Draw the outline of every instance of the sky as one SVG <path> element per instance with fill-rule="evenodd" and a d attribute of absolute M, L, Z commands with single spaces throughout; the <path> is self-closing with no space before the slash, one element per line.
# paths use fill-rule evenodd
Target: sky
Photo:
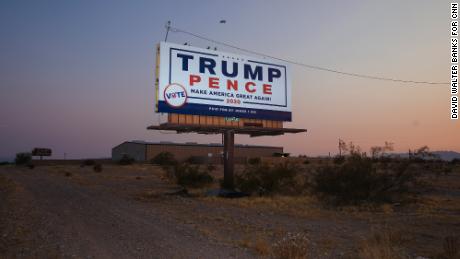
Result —
<path fill-rule="evenodd" d="M 30 151 L 34 147 L 51 147 L 56 158 L 89 158 L 110 157 L 111 148 L 124 141 L 131 140 L 213 143 L 222 141 L 219 135 L 173 134 L 146 130 L 147 126 L 157 124 L 165 119 L 154 112 L 155 45 L 165 39 L 165 23 L 170 20 L 173 26 L 248 49 L 304 63 L 348 72 L 419 81 L 449 82 L 450 70 L 450 1 L 363 1 L 264 1 L 260 0 L 168 1 L 42 1 L 2 0 L 0 7 L 0 158 L 12 158 L 16 152 Z M 450 120 L 450 85 L 415 85 L 356 78 L 296 66 L 292 66 L 293 122 L 285 123 L 285 127 L 306 128 L 308 133 L 269 137 L 252 138 L 237 135 L 236 143 L 283 146 L 286 152 L 311 156 L 337 154 L 338 138 L 357 144 L 366 152 L 371 146 L 383 145 L 385 141 L 394 143 L 395 151 L 401 152 L 427 145 L 433 150 L 460 150 L 460 122 Z M 215 46 L 210 43 L 182 34 L 171 32 L 167 41 L 181 44 L 187 42 L 196 47 Z M 239 51 L 222 46 L 216 46 L 219 50 L 247 55 Z"/>

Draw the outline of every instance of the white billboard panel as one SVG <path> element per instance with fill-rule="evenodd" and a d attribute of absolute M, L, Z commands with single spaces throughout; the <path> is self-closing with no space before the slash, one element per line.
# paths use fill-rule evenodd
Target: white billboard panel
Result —
<path fill-rule="evenodd" d="M 291 121 L 291 77 L 288 64 L 275 60 L 237 55 L 208 49 L 204 49 L 165 42 L 160 42 L 159 67 L 157 90 L 157 112 L 203 115 L 216 116 Z"/>

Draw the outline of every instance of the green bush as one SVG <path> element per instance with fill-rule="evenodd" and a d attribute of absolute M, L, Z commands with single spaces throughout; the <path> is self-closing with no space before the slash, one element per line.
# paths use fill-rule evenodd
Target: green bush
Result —
<path fill-rule="evenodd" d="M 130 165 L 134 163 L 135 162 L 134 158 L 132 158 L 129 156 L 125 154 L 124 154 L 120 160 L 118 162 L 119 165 Z"/>
<path fill-rule="evenodd" d="M 209 184 L 213 182 L 213 177 L 206 171 L 201 171 L 199 166 L 192 166 L 188 164 L 177 164 L 169 168 L 173 174 L 177 184 L 186 187 L 192 187 L 197 188 L 202 187 Z"/>
<path fill-rule="evenodd" d="M 416 182 L 415 174 L 409 170 L 410 163 L 406 161 L 401 161 L 388 166 L 386 170 L 379 170 L 373 163 L 371 159 L 360 155 L 352 155 L 346 159 L 342 165 L 325 166 L 320 168 L 312 180 L 312 192 L 324 200 L 337 205 L 357 204 L 365 202 L 373 203 L 377 203 L 393 201 L 400 198 L 409 192 L 409 187 Z"/>
<path fill-rule="evenodd" d="M 97 164 L 93 166 L 93 170 L 96 172 L 102 172 L 103 169 L 101 164 Z"/>
<path fill-rule="evenodd" d="M 152 159 L 151 162 L 152 164 L 163 165 L 173 165 L 177 164 L 177 162 L 172 153 L 168 152 L 161 152 Z"/>
<path fill-rule="evenodd" d="M 26 153 L 24 152 L 22 153 L 17 153 L 15 159 L 15 164 L 18 165 L 25 165 L 29 164 L 32 160 L 32 157 L 30 153 Z"/>
<path fill-rule="evenodd" d="M 259 157 L 251 157 L 253 158 L 248 158 L 247 163 L 248 161 L 248 164 L 252 165 L 256 165 L 261 163 L 261 158 Z"/>
<path fill-rule="evenodd" d="M 242 174 L 236 175 L 235 180 L 237 188 L 244 192 L 252 194 L 257 193 L 260 195 L 269 195 L 277 193 L 286 194 L 298 193 L 298 182 L 296 181 L 297 169 L 294 165 L 287 163 L 283 164 L 279 164 L 272 166 L 265 164 L 250 165 L 246 167 Z"/>

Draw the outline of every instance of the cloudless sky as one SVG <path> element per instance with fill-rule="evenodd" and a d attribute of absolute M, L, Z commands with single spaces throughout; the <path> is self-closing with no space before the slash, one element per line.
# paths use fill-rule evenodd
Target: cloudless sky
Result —
<path fill-rule="evenodd" d="M 449 55 L 450 1 L 264 1 L 260 0 L 242 1 L 39 1 L 3 0 L 0 4 L 0 158 L 13 157 L 16 152 L 29 151 L 35 146 L 52 148 L 56 159 L 67 153 L 67 158 L 109 157 L 111 148 L 126 140 L 171 141 L 220 142 L 220 136 L 205 136 L 193 134 L 166 134 L 146 130 L 147 125 L 158 124 L 159 115 L 154 113 L 154 88 L 155 44 L 164 39 L 166 21 L 171 20 L 173 26 L 256 51 L 305 63 L 350 72 L 421 81 L 449 82 L 450 70 Z M 450 85 L 422 86 L 361 79 L 293 66 L 293 122 L 284 124 L 288 127 L 308 128 L 308 133 L 282 136 L 251 138 L 237 135 L 236 143 L 285 146 L 285 151 L 296 154 L 319 155 L 337 152 L 338 138 L 353 142 L 365 150 L 374 145 L 381 145 L 386 141 L 394 142 L 396 151 L 403 152 L 426 144 L 433 150 L 460 150 L 460 121 L 450 121 Z M 179 43 L 188 42 L 197 47 L 215 46 L 210 43 L 177 33 L 170 33 L 168 41 Z M 245 54 L 218 45 L 219 50 Z M 227 20 L 225 24 L 218 23 L 223 19 Z"/>

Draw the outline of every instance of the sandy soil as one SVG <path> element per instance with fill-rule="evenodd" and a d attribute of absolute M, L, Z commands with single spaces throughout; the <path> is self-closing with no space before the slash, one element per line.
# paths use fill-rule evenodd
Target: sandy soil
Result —
<path fill-rule="evenodd" d="M 366 241 L 375 233 L 387 228 L 399 231 L 404 252 L 411 257 L 419 256 L 434 257 L 442 253 L 444 237 L 460 234 L 460 172 L 431 179 L 434 184 L 426 193 L 422 201 L 407 205 L 387 205 L 377 208 L 326 208 L 310 197 L 286 197 L 227 199 L 201 196 L 202 190 L 194 190 L 195 195 L 191 197 L 168 195 L 179 188 L 168 182 L 160 168 L 149 165 L 134 165 L 128 166 L 106 165 L 101 173 L 95 173 L 91 167 L 68 166 L 39 166 L 32 170 L 13 166 L 0 166 L 0 257 L 41 258 L 240 258 L 269 257 L 275 254 L 276 243 L 289 233 L 301 233 L 307 237 L 309 256 L 313 258 L 356 258 Z"/>

